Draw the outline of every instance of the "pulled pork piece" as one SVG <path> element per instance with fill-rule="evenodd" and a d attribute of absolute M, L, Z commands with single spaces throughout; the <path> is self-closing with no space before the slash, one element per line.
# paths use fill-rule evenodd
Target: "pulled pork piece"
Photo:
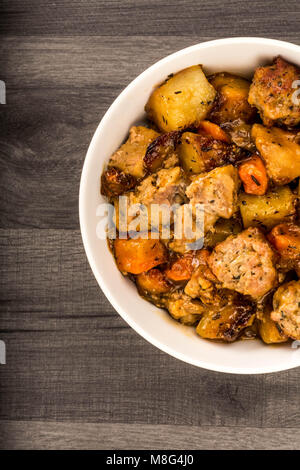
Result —
<path fill-rule="evenodd" d="M 271 320 L 276 321 L 284 334 L 289 337 L 296 340 L 300 340 L 300 281 L 291 281 L 280 286 L 275 293 L 273 299 L 273 311 L 271 314 Z"/>
<path fill-rule="evenodd" d="M 220 216 L 229 220 L 237 210 L 237 194 L 239 186 L 238 172 L 236 168 L 231 165 L 228 165 L 223 167 L 217 168 L 207 173 L 201 174 L 194 177 L 191 184 L 187 188 L 186 193 L 192 205 L 199 204 L 203 204 L 204 208 L 204 232 L 209 231 Z"/>
<path fill-rule="evenodd" d="M 125 173 L 133 176 L 138 179 L 142 178 L 145 174 L 144 161 L 143 161 L 147 148 L 152 141 L 159 136 L 159 133 L 143 126 L 134 126 L 130 128 L 128 140 L 111 156 L 108 165 L 109 169 L 111 167 L 117 168 Z"/>
<path fill-rule="evenodd" d="M 187 295 L 179 291 L 171 294 L 167 297 L 165 305 L 169 312 L 172 317 L 176 320 L 186 325 L 195 325 L 199 320 L 204 312 L 206 308 L 200 302 L 192 299 Z"/>
<path fill-rule="evenodd" d="M 270 290 L 276 286 L 278 280 L 278 276 L 275 267 L 276 257 L 261 231 L 257 228 L 250 228 L 235 236 L 230 236 L 224 241 L 218 244 L 214 249 L 209 258 L 208 263 L 212 271 L 224 288 L 232 289 L 245 295 L 248 295 L 255 299 L 258 299 L 266 294 Z"/>
<path fill-rule="evenodd" d="M 101 180 L 101 194 L 109 198 L 112 198 L 120 195 L 131 189 L 136 185 L 137 181 L 132 175 L 126 174 L 122 171 L 116 168 L 112 167 L 102 173 Z"/>
<path fill-rule="evenodd" d="M 192 298 L 199 298 L 203 303 L 207 305 L 218 304 L 221 302 L 221 295 L 217 293 L 216 284 L 219 284 L 217 279 L 210 269 L 208 265 L 208 260 L 211 253 L 207 250 L 204 249 L 199 252 L 197 259 L 198 259 L 198 267 L 194 271 L 189 281 L 185 287 L 185 293 Z"/>
<path fill-rule="evenodd" d="M 186 186 L 183 170 L 179 166 L 169 169 L 163 169 L 154 174 L 149 176 L 142 181 L 133 194 L 132 203 L 140 203 L 146 206 L 150 204 L 162 204 L 171 205 L 175 203 L 182 203 L 184 199 L 184 193 Z"/>
<path fill-rule="evenodd" d="M 139 221 L 140 229 L 137 228 L 138 231 L 153 229 L 158 232 L 162 230 L 163 222 L 164 224 L 162 213 L 160 212 L 161 206 L 171 207 L 174 204 L 181 204 L 185 198 L 185 191 L 186 185 L 183 170 L 179 167 L 175 167 L 170 169 L 163 169 L 154 174 L 147 177 L 136 187 L 134 191 L 122 196 L 127 198 L 127 210 L 138 204 L 145 206 L 146 210 L 138 210 L 138 206 L 135 214 L 131 213 L 127 213 L 127 221 L 124 222 L 124 215 L 122 224 L 120 220 L 119 212 L 123 213 L 123 209 L 118 198 L 114 201 L 116 212 L 116 225 L 119 231 L 123 232 L 127 231 L 129 224 L 134 221 Z M 151 227 L 151 217 L 154 221 Z M 166 219 L 166 225 L 169 225 Z M 127 223 L 126 227 L 123 223 Z"/>
<path fill-rule="evenodd" d="M 263 67 L 258 67 L 255 72 L 252 84 L 250 88 L 249 96 L 248 100 L 250 104 L 256 106 L 264 123 L 268 128 L 276 124 L 283 124 L 287 126 L 297 126 L 300 122 L 300 105 L 293 100 L 293 96 L 296 90 L 293 88 L 293 84 L 300 79 L 300 69 L 294 65 L 286 61 L 280 57 L 276 57 L 272 65 Z"/>

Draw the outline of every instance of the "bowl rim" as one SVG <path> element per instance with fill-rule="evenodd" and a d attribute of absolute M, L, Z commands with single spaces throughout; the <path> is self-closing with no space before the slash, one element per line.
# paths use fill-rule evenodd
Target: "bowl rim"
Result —
<path fill-rule="evenodd" d="M 278 372 L 291 369 L 300 366 L 300 354 L 298 363 L 278 366 L 259 367 L 248 370 L 242 367 L 220 366 L 204 361 L 200 358 L 195 360 L 188 356 L 177 351 L 158 340 L 144 329 L 141 325 L 136 323 L 124 309 L 120 305 L 116 297 L 111 291 L 106 282 L 104 277 L 100 274 L 96 266 L 93 252 L 88 240 L 88 231 L 84 221 L 84 194 L 87 188 L 87 178 L 88 168 L 94 152 L 99 135 L 102 129 L 110 119 L 111 115 L 118 106 L 124 95 L 134 87 L 138 81 L 151 74 L 154 70 L 162 65 L 172 61 L 175 57 L 179 57 L 191 52 L 220 45 L 241 44 L 250 44 L 257 45 L 261 44 L 276 45 L 286 48 L 293 52 L 299 52 L 300 46 L 289 42 L 275 39 L 259 37 L 247 37 L 245 36 L 219 39 L 204 41 L 182 49 L 168 55 L 154 63 L 141 73 L 124 88 L 107 110 L 98 125 L 94 133 L 86 154 L 83 165 L 81 175 L 79 191 L 79 219 L 81 235 L 86 255 L 93 273 L 99 286 L 108 300 L 121 317 L 125 320 L 128 325 L 147 341 L 164 352 L 184 362 L 198 367 L 217 372 L 247 375 L 262 374 Z"/>

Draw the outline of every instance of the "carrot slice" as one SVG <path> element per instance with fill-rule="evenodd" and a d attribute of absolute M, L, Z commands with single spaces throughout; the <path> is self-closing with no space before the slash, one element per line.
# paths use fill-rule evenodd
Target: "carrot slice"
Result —
<path fill-rule="evenodd" d="M 198 132 L 207 134 L 213 137 L 214 139 L 222 141 L 226 143 L 230 143 L 230 139 L 228 135 L 221 129 L 221 127 L 214 123 L 205 120 L 205 121 L 200 122 L 198 129 Z"/>
<path fill-rule="evenodd" d="M 268 239 L 280 254 L 283 257 L 290 260 L 297 259 L 299 260 L 300 254 L 300 228 L 298 225 L 291 223 L 283 223 L 274 227 L 268 235 Z"/>
<path fill-rule="evenodd" d="M 188 253 L 183 255 L 172 262 L 170 266 L 165 270 L 165 274 L 167 278 L 175 282 L 188 281 L 191 277 L 194 271 L 199 263 L 197 259 L 193 253 Z"/>
<path fill-rule="evenodd" d="M 261 158 L 257 155 L 253 155 L 250 159 L 242 163 L 239 167 L 239 176 L 243 183 L 244 189 L 247 194 L 262 195 L 266 193 L 268 185 L 268 178 L 265 166 Z"/>

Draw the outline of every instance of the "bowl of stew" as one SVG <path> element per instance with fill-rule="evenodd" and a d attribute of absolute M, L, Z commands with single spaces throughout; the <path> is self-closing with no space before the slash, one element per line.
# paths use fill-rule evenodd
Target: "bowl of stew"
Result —
<path fill-rule="evenodd" d="M 185 362 L 211 370 L 230 373 L 251 374 L 280 371 L 300 366 L 300 239 L 299 198 L 300 156 L 300 47 L 286 42 L 261 38 L 231 38 L 201 43 L 170 55 L 150 67 L 127 86 L 111 106 L 99 124 L 88 150 L 82 172 L 79 201 L 80 225 L 85 250 L 91 267 L 100 287 L 115 309 L 135 331 L 161 350 Z M 185 205 L 191 207 L 191 217 L 181 225 L 194 224 L 196 206 L 201 208 L 201 236 L 194 231 L 176 237 L 175 222 L 181 220 Z M 155 229 L 141 218 L 144 209 L 153 211 L 153 205 L 173 208 L 168 232 L 164 232 L 163 222 L 157 217 Z M 138 207 L 136 212 L 127 212 L 123 222 L 124 209 L 119 208 L 125 201 L 128 207 Z"/>

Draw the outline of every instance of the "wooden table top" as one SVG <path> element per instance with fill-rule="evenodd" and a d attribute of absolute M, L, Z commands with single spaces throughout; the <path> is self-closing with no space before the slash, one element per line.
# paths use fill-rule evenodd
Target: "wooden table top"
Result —
<path fill-rule="evenodd" d="M 0 79 L 6 82 L 8 104 L 0 106 L 0 270 L 0 339 L 6 342 L 8 364 L 0 366 L 0 448 L 34 448 L 189 449 L 300 448 L 300 368 L 271 375 L 244 376 L 216 373 L 197 368 L 170 357 L 148 343 L 130 328 L 114 310 L 100 290 L 89 267 L 82 245 L 78 219 L 78 192 L 81 169 L 87 148 L 94 131 L 107 108 L 129 82 L 147 67 L 166 55 L 187 46 L 210 39 L 235 36 L 261 36 L 287 40 L 300 45 L 300 5 L 298 0 L 211 1 L 166 0 L 58 0 L 54 3 L 35 0 L 2 0 L 0 7 Z"/>

